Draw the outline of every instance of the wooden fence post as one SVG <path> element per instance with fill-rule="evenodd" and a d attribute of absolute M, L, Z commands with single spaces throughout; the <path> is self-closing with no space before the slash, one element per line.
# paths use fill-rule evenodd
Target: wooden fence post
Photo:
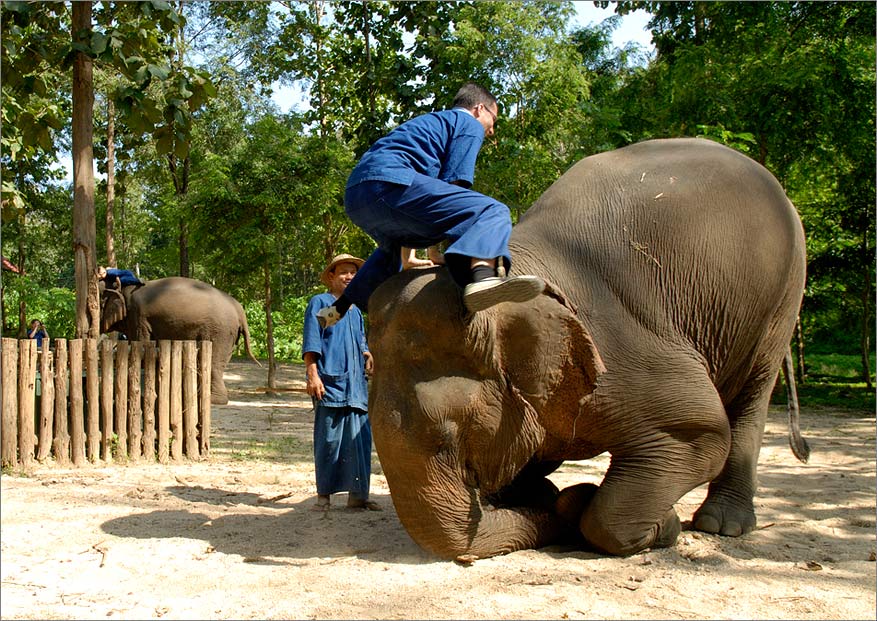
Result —
<path fill-rule="evenodd" d="M 33 466 L 35 440 L 34 429 L 35 403 L 36 353 L 36 341 L 32 339 L 19 341 L 19 377 L 18 389 L 19 421 L 18 430 L 19 460 L 25 468 Z"/>
<path fill-rule="evenodd" d="M 183 346 L 183 419 L 185 436 L 184 451 L 188 459 L 196 459 L 200 457 L 197 438 L 198 416 L 197 363 L 197 343 L 193 341 L 184 341 Z"/>
<path fill-rule="evenodd" d="M 173 341 L 171 359 L 171 390 L 170 427 L 172 436 L 171 441 L 171 460 L 178 461 L 182 459 L 183 440 L 182 413 L 182 341 Z"/>
<path fill-rule="evenodd" d="M 70 443 L 70 438 L 68 430 L 69 413 L 68 409 L 69 385 L 69 364 L 67 339 L 55 339 L 55 409 L 53 447 L 54 458 L 57 464 L 66 466 L 70 461 L 69 453 Z"/>
<path fill-rule="evenodd" d="M 82 466 L 85 461 L 85 436 L 83 392 L 83 339 L 73 339 L 69 341 L 70 391 L 70 446 L 72 462 L 76 466 Z"/>
<path fill-rule="evenodd" d="M 42 463 L 50 456 L 52 445 L 52 434 L 54 427 L 54 384 L 53 355 L 49 345 L 49 339 L 45 339 L 40 357 L 41 399 L 37 461 Z"/>
<path fill-rule="evenodd" d="M 200 395 L 199 402 L 200 406 L 199 425 L 199 446 L 201 458 L 209 457 L 210 441 L 211 413 L 212 346 L 212 341 L 200 341 L 199 374 L 200 379 L 199 390 Z"/>
<path fill-rule="evenodd" d="M 17 451 L 18 447 L 18 392 L 18 340 L 11 338 L 2 338 L 2 427 L 0 427 L 0 461 L 3 467 L 14 467 L 18 465 Z"/>
<path fill-rule="evenodd" d="M 127 457 L 127 405 L 128 397 L 127 393 L 128 379 L 127 367 L 128 363 L 129 341 L 119 340 L 116 344 L 114 395 L 115 399 L 114 410 L 115 414 L 114 423 L 116 438 L 116 459 L 124 461 Z"/>
<path fill-rule="evenodd" d="M 132 342 L 89 339 L 55 339 L 55 352 L 50 351 L 47 343 L 39 351 L 32 339 L 2 339 L 2 390 L 0 440 L 0 460 L 4 467 L 31 467 L 35 459 L 41 464 L 53 454 L 56 464 L 81 466 L 101 460 L 156 459 L 162 462 L 207 458 L 210 450 L 212 343 L 191 341 Z M 35 408 L 36 380 L 38 369 L 41 385 L 39 413 Z"/>
<path fill-rule="evenodd" d="M 101 453 L 102 459 L 108 462 L 112 460 L 112 439 L 114 432 L 113 408 L 114 404 L 113 393 L 113 352 L 114 342 L 109 339 L 104 339 L 100 344 L 101 390 L 101 416 L 102 420 Z"/>
<path fill-rule="evenodd" d="M 94 464 L 100 457 L 99 452 L 101 439 L 100 434 L 99 406 L 100 402 L 99 388 L 98 343 L 97 339 L 90 338 L 85 340 L 86 375 L 87 415 L 86 421 L 87 437 L 87 459 Z"/>
<path fill-rule="evenodd" d="M 128 406 L 127 410 L 128 440 L 128 447 L 129 457 L 134 460 L 139 460 L 141 455 L 142 429 L 141 388 L 141 368 L 143 345 L 139 340 L 130 344 L 131 348 L 128 369 Z"/>
<path fill-rule="evenodd" d="M 167 340 L 159 340 L 159 367 L 158 428 L 158 461 L 163 464 L 168 462 L 170 437 L 170 407 L 172 342 Z"/>
<path fill-rule="evenodd" d="M 149 341 L 144 343 L 144 349 L 143 366 L 144 370 L 143 387 L 143 424 L 142 455 L 146 459 L 152 462 L 155 458 L 156 425 L 155 412 L 156 391 L 155 387 L 156 373 L 156 342 Z"/>

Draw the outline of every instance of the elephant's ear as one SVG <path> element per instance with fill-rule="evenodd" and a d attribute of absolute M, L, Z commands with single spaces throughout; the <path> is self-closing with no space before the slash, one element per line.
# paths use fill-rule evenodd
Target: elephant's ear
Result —
<path fill-rule="evenodd" d="M 108 288 L 104 293 L 104 302 L 101 314 L 101 323 L 100 332 L 105 333 L 110 332 L 113 326 L 124 320 L 127 314 L 127 309 L 126 300 L 120 292 Z"/>
<path fill-rule="evenodd" d="M 504 305 L 503 311 L 496 314 L 497 343 L 499 362 L 508 378 L 525 399 L 541 412 L 550 404 L 577 409 L 594 390 L 599 377 L 606 369 L 596 346 L 584 324 L 579 320 L 575 308 L 559 288 L 548 283 L 544 293 L 529 303 Z"/>

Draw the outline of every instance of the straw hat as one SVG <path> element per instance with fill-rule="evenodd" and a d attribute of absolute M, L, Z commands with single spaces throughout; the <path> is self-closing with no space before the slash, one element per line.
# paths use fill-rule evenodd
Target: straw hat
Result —
<path fill-rule="evenodd" d="M 364 262 L 365 261 L 350 254 L 340 254 L 335 257 L 323 271 L 320 277 L 321 281 L 329 288 L 331 285 L 331 281 L 332 273 L 336 266 L 341 263 L 352 263 L 359 269 Z"/>

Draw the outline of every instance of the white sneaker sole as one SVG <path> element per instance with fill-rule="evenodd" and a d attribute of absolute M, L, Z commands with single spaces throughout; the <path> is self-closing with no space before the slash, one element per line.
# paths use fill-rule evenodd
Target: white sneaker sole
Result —
<path fill-rule="evenodd" d="M 335 325 L 341 318 L 337 311 L 332 306 L 326 307 L 317 312 L 316 316 L 319 324 L 322 329 Z"/>
<path fill-rule="evenodd" d="M 492 278 L 467 285 L 464 291 L 464 302 L 468 310 L 473 313 L 481 311 L 503 302 L 511 302 L 518 303 L 528 301 L 536 297 L 544 290 L 545 284 L 541 278 L 529 275 L 522 275 L 505 278 L 507 279 Z"/>

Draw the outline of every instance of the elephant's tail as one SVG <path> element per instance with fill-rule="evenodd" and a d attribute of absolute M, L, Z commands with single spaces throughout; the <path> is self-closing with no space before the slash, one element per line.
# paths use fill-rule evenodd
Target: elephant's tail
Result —
<path fill-rule="evenodd" d="M 247 319 L 242 306 L 238 303 L 239 325 L 238 338 L 243 334 L 244 340 L 245 350 L 250 359 L 257 363 L 261 367 L 262 367 L 261 363 L 256 359 L 251 350 L 250 343 L 250 337 Z"/>
<path fill-rule="evenodd" d="M 787 347 L 783 363 L 783 373 L 787 392 L 789 427 L 789 443 L 793 453 L 799 460 L 805 463 L 809 460 L 810 448 L 806 440 L 802 437 L 799 426 L 799 407 L 795 382 L 793 361 L 790 347 Z"/>

